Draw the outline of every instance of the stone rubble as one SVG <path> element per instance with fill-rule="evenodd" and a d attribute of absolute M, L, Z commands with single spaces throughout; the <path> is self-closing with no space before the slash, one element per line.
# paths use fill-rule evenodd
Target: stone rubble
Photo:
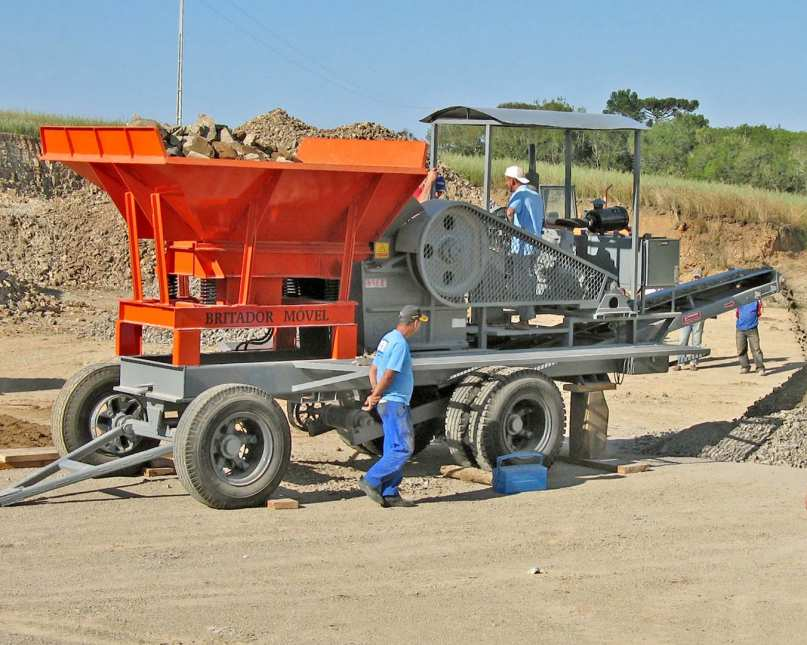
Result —
<path fill-rule="evenodd" d="M 211 158 L 290 162 L 299 161 L 295 154 L 302 137 L 321 137 L 345 139 L 383 139 L 404 140 L 412 138 L 407 132 L 396 132 L 378 124 L 369 122 L 360 122 L 331 129 L 319 129 L 291 116 L 279 108 L 258 116 L 235 129 L 217 122 L 208 115 L 202 114 L 190 125 L 168 126 L 151 119 L 145 119 L 135 115 L 128 126 L 157 127 L 165 143 L 167 153 L 172 156 L 183 156 L 191 158 Z"/>
<path fill-rule="evenodd" d="M 28 317 L 36 317 L 47 318 L 57 315 L 61 312 L 62 307 L 58 297 L 40 288 L 21 280 L 4 270 L 0 270 L 0 321 L 7 319 L 14 321 Z"/>
<path fill-rule="evenodd" d="M 752 406 L 742 418 L 731 421 L 700 424 L 686 430 L 658 435 L 646 435 L 634 439 L 634 451 L 644 454 L 658 456 L 694 457 L 723 462 L 748 462 L 771 465 L 784 465 L 797 468 L 807 468 L 807 408 L 800 405 L 787 409 L 776 410 L 774 400 L 772 405 Z M 789 382 L 779 389 L 801 388 L 806 373 L 797 373 L 794 378 L 796 382 Z"/>

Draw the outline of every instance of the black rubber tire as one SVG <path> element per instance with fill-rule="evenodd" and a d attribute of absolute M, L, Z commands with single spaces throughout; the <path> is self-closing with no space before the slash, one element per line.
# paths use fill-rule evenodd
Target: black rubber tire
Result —
<path fill-rule="evenodd" d="M 477 464 L 468 432 L 470 423 L 471 408 L 478 395 L 480 390 L 488 381 L 491 375 L 504 368 L 500 366 L 488 366 L 464 373 L 457 377 L 457 384 L 452 392 L 447 409 L 444 423 L 446 444 L 455 463 L 461 466 L 476 468 Z"/>
<path fill-rule="evenodd" d="M 269 394 L 257 387 L 239 384 L 223 384 L 207 390 L 194 399 L 181 416 L 177 428 L 174 441 L 174 457 L 177 474 L 187 492 L 198 501 L 212 508 L 221 509 L 236 509 L 263 505 L 280 484 L 290 462 L 291 436 L 287 420 L 280 407 Z M 249 412 L 262 418 L 267 424 L 273 442 L 273 452 L 266 470 L 255 482 L 242 486 L 233 485 L 221 480 L 216 473 L 210 453 L 210 442 L 219 422 L 228 416 L 239 411 Z"/>
<path fill-rule="evenodd" d="M 497 457 L 518 450 L 537 450 L 545 455 L 547 466 L 551 464 L 561 447 L 565 430 L 565 408 L 560 391 L 554 382 L 537 370 L 525 368 L 508 368 L 499 372 L 481 389 L 472 407 L 470 436 L 473 442 L 474 455 L 480 468 L 491 471 L 495 465 Z M 503 418 L 519 402 L 529 402 L 541 407 L 544 426 L 542 434 L 536 441 L 517 447 L 508 446 Z"/>
<path fill-rule="evenodd" d="M 90 417 L 97 404 L 105 397 L 114 394 L 113 388 L 120 384 L 120 365 L 116 363 L 103 363 L 88 366 L 75 373 L 63 386 L 52 409 L 51 420 L 51 434 L 53 442 L 60 456 L 64 456 L 91 441 L 94 437 L 90 429 Z M 100 465 L 119 459 L 121 455 L 102 452 L 96 452 L 83 458 L 81 462 L 93 465 Z M 133 454 L 158 446 L 160 441 L 139 437 L 135 441 L 131 450 L 125 454 Z M 142 472 L 143 465 L 136 465 L 111 474 L 111 476 L 129 476 Z"/>

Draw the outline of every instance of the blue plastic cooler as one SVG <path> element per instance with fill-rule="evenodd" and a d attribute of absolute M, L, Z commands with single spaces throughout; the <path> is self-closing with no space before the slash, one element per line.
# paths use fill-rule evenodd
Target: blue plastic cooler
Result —
<path fill-rule="evenodd" d="M 536 451 L 521 451 L 498 457 L 493 473 L 493 489 L 502 494 L 512 494 L 522 492 L 544 490 L 548 489 L 548 469 L 544 464 L 544 454 Z"/>

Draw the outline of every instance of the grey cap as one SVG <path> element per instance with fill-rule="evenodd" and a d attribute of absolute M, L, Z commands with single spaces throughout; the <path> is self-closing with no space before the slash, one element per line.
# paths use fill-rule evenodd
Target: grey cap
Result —
<path fill-rule="evenodd" d="M 429 318 L 421 309 L 420 307 L 413 305 L 406 305 L 401 310 L 399 314 L 399 322 L 409 324 L 419 320 L 422 322 L 428 322 Z"/>

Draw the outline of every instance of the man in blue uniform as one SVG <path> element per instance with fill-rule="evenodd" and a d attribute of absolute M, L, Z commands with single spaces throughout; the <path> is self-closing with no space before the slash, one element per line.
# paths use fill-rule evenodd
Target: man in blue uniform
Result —
<path fill-rule="evenodd" d="M 539 238 L 542 236 L 544 225 L 544 207 L 543 200 L 540 194 L 529 186 L 530 181 L 525 175 L 521 166 L 510 166 L 505 171 L 505 178 L 506 184 L 511 194 L 509 200 L 506 215 L 507 219 L 517 227 Z M 514 326 L 518 328 L 529 329 L 528 321 L 534 316 L 534 306 L 523 306 L 517 308 L 519 315 L 519 322 Z M 535 251 L 534 246 L 522 240 L 513 239 L 512 252 L 517 255 L 532 255 Z"/>
<path fill-rule="evenodd" d="M 758 299 L 739 306 L 736 311 L 736 345 L 741 367 L 741 373 L 748 373 L 750 369 L 747 351 L 749 344 L 756 366 L 756 372 L 762 376 L 766 375 L 763 358 L 763 354 L 760 345 L 758 326 L 762 310 L 762 301 Z"/>
<path fill-rule="evenodd" d="M 428 317 L 417 306 L 407 305 L 401 310 L 396 328 L 386 334 L 380 341 L 369 374 L 372 390 L 366 401 L 363 409 L 369 410 L 377 406 L 382 420 L 384 435 L 383 455 L 359 481 L 359 488 L 372 500 L 384 507 L 411 507 L 414 503 L 401 497 L 398 488 L 402 480 L 404 466 L 414 452 L 414 431 L 409 407 L 414 385 L 414 380 L 408 338 L 417 332 L 421 324 L 428 321 Z"/>

